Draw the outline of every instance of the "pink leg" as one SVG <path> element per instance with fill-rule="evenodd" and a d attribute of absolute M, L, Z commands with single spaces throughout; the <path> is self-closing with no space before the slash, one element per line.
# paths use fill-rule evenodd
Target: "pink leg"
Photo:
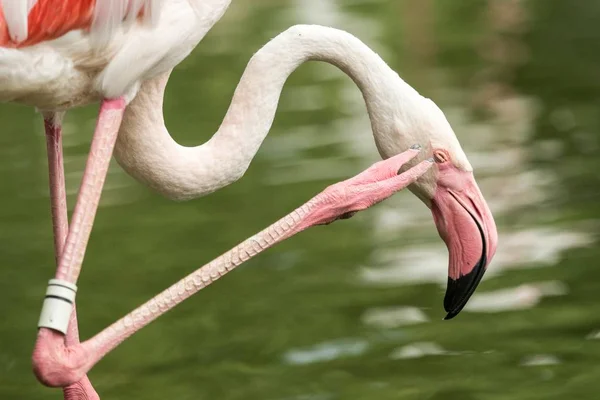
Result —
<path fill-rule="evenodd" d="M 102 101 L 97 124 L 92 141 L 90 152 L 73 214 L 72 225 L 64 241 L 56 239 L 58 243 L 58 249 L 62 249 L 59 259 L 56 275 L 60 285 L 53 285 L 54 290 L 64 284 L 73 286 L 77 281 L 93 223 L 114 146 L 126 104 L 123 99 Z M 44 344 L 40 342 L 40 337 L 50 334 L 60 339 L 63 348 L 78 347 L 78 336 L 75 313 L 68 309 L 68 313 L 63 307 L 58 314 L 55 310 L 45 314 L 46 318 L 40 318 L 40 328 L 33 357 L 34 370 L 38 369 L 39 358 L 38 354 L 44 351 Z M 65 394 L 77 396 L 72 398 L 92 399 L 95 393 L 90 384 L 83 387 L 65 387 Z M 55 228 L 55 232 L 63 235 L 67 228 L 66 217 L 66 210 L 61 212 L 61 206 L 53 207 L 53 221 L 62 221 Z M 57 320 L 68 322 L 72 330 L 68 330 L 64 323 L 60 323 L 61 328 L 54 327 L 52 322 Z M 67 386 L 79 381 L 84 377 L 83 373 L 79 378 L 60 386 Z M 53 143 L 51 159 L 57 159 L 57 153 Z M 46 310 L 46 300 L 56 300 L 56 296 L 46 296 L 44 308 Z M 66 302 L 57 301 L 62 304 L 73 303 L 74 296 Z M 51 182 L 51 190 L 55 190 L 55 184 Z M 65 336 L 68 336 L 68 343 L 64 344 Z M 81 397 L 89 393 L 92 397 Z M 47 327 L 52 327 L 61 331 L 56 331 Z"/>
<path fill-rule="evenodd" d="M 276 244 L 312 226 L 326 224 L 353 213 L 366 209 L 383 200 L 412 183 L 433 165 L 432 159 L 422 162 L 398 176 L 400 167 L 419 153 L 419 148 L 411 148 L 405 152 L 384 161 L 379 162 L 354 178 L 332 185 L 299 208 L 261 232 L 248 239 L 228 252 L 199 269 L 161 293 L 89 340 L 77 345 L 66 347 L 60 334 L 51 330 L 41 330 L 38 339 L 34 353 L 34 364 L 36 375 L 44 384 L 51 386 L 63 386 L 79 380 L 104 356 L 133 334 L 192 295 L 259 253 Z"/>
<path fill-rule="evenodd" d="M 61 124 L 63 115 L 56 113 L 48 113 L 44 115 L 44 122 L 46 137 L 49 174 L 49 183 L 51 202 L 51 208 L 54 238 L 55 258 L 57 264 L 58 264 L 64 245 L 68 230 L 68 225 L 67 204 L 65 188 L 64 168 L 62 142 L 62 131 Z"/>
<path fill-rule="evenodd" d="M 49 182 L 51 202 L 51 209 L 54 238 L 55 260 L 58 265 L 64 246 L 68 231 L 68 217 L 64 170 L 62 139 L 62 129 L 61 124 L 63 115 L 58 113 L 48 113 L 43 116 L 46 136 L 49 174 Z M 99 397 L 86 374 L 80 381 L 68 386 L 63 389 L 64 400 L 99 400 Z M 68 347 L 79 343 L 78 325 L 75 305 L 74 304 L 64 344 Z"/>
<path fill-rule="evenodd" d="M 85 170 L 72 219 L 72 225 L 67 237 L 64 250 L 57 269 L 56 278 L 75 284 L 78 278 L 101 194 L 119 129 L 125 108 L 125 103 L 123 99 L 103 101 L 100 110 L 98 120 Z"/>

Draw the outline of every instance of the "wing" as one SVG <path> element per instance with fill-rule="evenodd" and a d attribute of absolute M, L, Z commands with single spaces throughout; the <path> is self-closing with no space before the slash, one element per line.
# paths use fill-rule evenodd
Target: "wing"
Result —
<path fill-rule="evenodd" d="M 23 47 L 58 38 L 70 31 L 83 29 L 88 31 L 94 45 L 100 46 L 108 42 L 115 31 L 125 24 L 129 24 L 139 21 L 152 24 L 156 23 L 160 12 L 161 0 L 0 0 L 0 47 Z"/>

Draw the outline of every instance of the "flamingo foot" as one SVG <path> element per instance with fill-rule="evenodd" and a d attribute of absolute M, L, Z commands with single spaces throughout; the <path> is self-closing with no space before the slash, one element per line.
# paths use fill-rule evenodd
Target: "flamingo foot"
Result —
<path fill-rule="evenodd" d="M 337 220 L 350 218 L 359 211 L 367 209 L 391 196 L 414 182 L 434 164 L 434 159 L 425 160 L 403 173 L 399 173 L 402 166 L 419 154 L 422 146 L 414 145 L 408 150 L 388 159 L 378 162 L 354 177 L 330 186 L 314 198 L 316 205 L 301 225 L 301 230 L 316 225 L 327 225 Z"/>
<path fill-rule="evenodd" d="M 87 372 L 93 364 L 89 352 L 84 348 L 82 344 L 78 344 L 67 347 L 64 343 L 64 334 L 47 328 L 40 328 L 32 357 L 34 373 L 39 381 L 43 384 L 50 387 L 66 387 L 75 384 L 84 378 Z"/>
<path fill-rule="evenodd" d="M 99 396 L 95 390 L 88 376 L 84 374 L 84 377 L 79 381 L 63 388 L 63 400 L 100 400 Z M 77 323 L 77 314 L 75 304 L 71 315 L 71 319 L 65 338 L 65 344 L 67 347 L 79 344 L 79 335 Z"/>

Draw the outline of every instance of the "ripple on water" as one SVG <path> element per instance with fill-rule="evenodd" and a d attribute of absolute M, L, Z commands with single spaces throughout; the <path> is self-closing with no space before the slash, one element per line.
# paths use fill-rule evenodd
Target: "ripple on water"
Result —
<path fill-rule="evenodd" d="M 347 338 L 326 342 L 320 343 L 310 347 L 298 349 L 290 349 L 285 353 L 283 358 L 285 363 L 293 365 L 301 365 L 308 364 L 331 361 L 337 359 L 345 357 L 359 356 L 366 352 L 369 346 L 368 342 L 362 339 Z"/>
<path fill-rule="evenodd" d="M 363 314 L 361 319 L 364 324 L 386 329 L 395 328 L 403 326 L 412 325 L 428 322 L 429 318 L 418 308 L 415 307 L 399 306 L 397 307 L 390 307 L 372 308 L 368 310 Z"/>
<path fill-rule="evenodd" d="M 528 367 L 542 366 L 557 365 L 561 363 L 561 362 L 557 356 L 550 354 L 537 354 L 535 355 L 528 356 L 521 360 L 520 365 Z"/>
<path fill-rule="evenodd" d="M 465 306 L 464 311 L 482 313 L 492 313 L 531 308 L 539 304 L 543 297 L 564 295 L 568 293 L 568 288 L 564 283 L 557 281 L 550 281 L 548 282 L 530 283 L 511 288 L 507 288 L 494 291 L 475 293 L 467 305 Z"/>
<path fill-rule="evenodd" d="M 409 345 L 403 346 L 396 349 L 389 355 L 390 358 L 395 360 L 406 359 L 411 359 L 420 358 L 428 356 L 445 355 L 454 354 L 447 351 L 437 344 L 432 342 L 417 342 Z"/>
<path fill-rule="evenodd" d="M 500 234 L 501 240 L 492 264 L 486 273 L 484 279 L 488 279 L 510 269 L 539 267 L 555 265 L 560 259 L 561 253 L 570 248 L 593 245 L 594 241 L 591 234 L 582 232 L 568 231 L 558 228 L 535 228 L 513 232 L 504 232 Z M 446 285 L 446 268 L 448 255 L 444 245 L 436 240 L 436 244 L 414 246 L 398 249 L 385 249 L 375 250 L 374 258 L 376 264 L 385 264 L 381 267 L 363 267 L 360 278 L 365 282 L 377 285 L 402 285 L 418 283 L 437 283 L 441 285 Z"/>
<path fill-rule="evenodd" d="M 592 332 L 586 336 L 586 339 L 591 340 L 600 340 L 600 330 L 598 330 L 593 332 Z"/>

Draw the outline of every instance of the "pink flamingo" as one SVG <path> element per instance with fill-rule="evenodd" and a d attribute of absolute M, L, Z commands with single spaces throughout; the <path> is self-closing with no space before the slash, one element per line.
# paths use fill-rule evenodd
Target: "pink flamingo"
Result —
<path fill-rule="evenodd" d="M 87 371 L 118 344 L 180 302 L 261 251 L 310 227 L 346 218 L 381 201 L 407 186 L 431 209 L 440 235 L 449 248 L 449 279 L 444 305 L 450 319 L 461 311 L 478 284 L 496 250 L 497 234 L 493 217 L 473 177 L 472 168 L 444 114 L 432 101 L 419 95 L 362 42 L 346 32 L 318 26 L 296 26 L 285 31 L 257 52 L 245 71 L 221 127 L 209 142 L 197 147 L 185 148 L 174 142 L 165 128 L 161 110 L 165 85 L 172 68 L 184 58 L 226 10 L 231 0 L 173 0 L 165 3 L 149 0 L 67 0 L 1 0 L 0 59 L 0 100 L 32 105 L 44 113 L 47 137 L 57 272 L 49 284 L 40 319 L 38 337 L 32 358 L 37 379 L 49 386 L 65 387 L 65 398 L 99 398 L 86 377 Z M 271 127 L 281 91 L 288 76 L 301 64 L 312 59 L 331 63 L 347 73 L 361 89 L 371 119 L 374 137 L 383 160 L 355 177 L 331 186 L 295 211 L 187 277 L 87 341 L 79 344 L 74 306 L 77 281 L 113 148 L 120 164 L 131 175 L 173 199 L 189 199 L 215 191 L 242 176 Z M 65 109 L 100 100 L 101 106 L 89 156 L 70 225 L 68 229 L 59 124 Z M 422 143 L 428 151 L 422 152 L 411 143 Z M 64 5 L 57 20 L 54 16 L 59 4 Z M 428 161 L 423 154 L 431 152 L 435 156 Z"/>

